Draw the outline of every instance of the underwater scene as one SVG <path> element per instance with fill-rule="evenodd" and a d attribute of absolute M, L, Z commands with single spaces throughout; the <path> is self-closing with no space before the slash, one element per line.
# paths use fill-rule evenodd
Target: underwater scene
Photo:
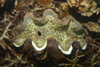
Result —
<path fill-rule="evenodd" d="M 0 0 L 0 67 L 100 67 L 100 0 Z"/>

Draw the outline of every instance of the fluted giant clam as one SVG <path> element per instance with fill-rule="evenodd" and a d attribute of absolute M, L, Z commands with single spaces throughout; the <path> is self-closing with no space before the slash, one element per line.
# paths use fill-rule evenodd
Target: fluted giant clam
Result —
<path fill-rule="evenodd" d="M 13 44 L 17 47 L 18 47 L 22 46 L 26 39 L 30 38 L 31 40 L 32 38 L 32 44 L 34 48 L 37 52 L 44 51 L 42 50 L 46 49 L 47 44 L 48 42 L 46 41 L 50 38 L 52 38 L 56 39 L 56 40 L 58 44 L 58 46 L 57 46 L 62 53 L 66 55 L 70 55 L 73 49 L 72 43 L 75 41 L 78 41 L 79 42 L 82 49 L 85 50 L 87 45 L 86 40 L 85 42 L 84 35 L 85 33 L 80 23 L 77 21 L 71 16 L 70 15 L 63 18 L 64 19 L 59 19 L 57 14 L 51 9 L 46 9 L 43 14 L 43 16 L 38 18 L 33 15 L 35 14 L 28 12 L 30 13 L 27 13 L 24 17 L 24 18 L 23 22 L 14 28 L 13 28 L 12 32 L 14 37 L 13 40 Z"/>

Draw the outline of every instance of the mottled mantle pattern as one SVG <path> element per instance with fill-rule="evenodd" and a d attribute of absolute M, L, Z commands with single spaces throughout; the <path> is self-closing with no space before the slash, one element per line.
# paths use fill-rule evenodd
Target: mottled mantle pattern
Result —
<path fill-rule="evenodd" d="M 47 39 L 51 38 L 55 38 L 57 40 L 58 46 L 57 46 L 61 51 L 63 53 L 67 55 L 71 54 L 72 50 L 73 49 L 72 44 L 74 41 L 78 41 L 79 42 L 82 49 L 85 50 L 87 45 L 85 39 L 83 38 L 85 33 L 82 27 L 80 26 L 82 25 L 71 16 L 70 15 L 60 20 L 58 17 L 58 16 L 54 11 L 50 9 L 46 9 L 44 12 L 42 17 L 36 18 L 33 13 L 30 13 L 30 12 L 25 15 L 24 18 L 23 22 L 14 28 L 13 28 L 12 32 L 14 37 L 13 40 L 14 43 L 13 43 L 16 47 L 20 47 L 25 41 L 25 40 L 29 38 L 32 39 L 32 44 L 36 51 L 41 51 L 45 49 L 47 45 Z"/>

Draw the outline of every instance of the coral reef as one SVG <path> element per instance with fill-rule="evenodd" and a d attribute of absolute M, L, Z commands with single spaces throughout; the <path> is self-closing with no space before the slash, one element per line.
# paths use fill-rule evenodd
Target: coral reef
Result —
<path fill-rule="evenodd" d="M 100 67 L 100 0 L 0 0 L 0 67 L 79 67 Z"/>

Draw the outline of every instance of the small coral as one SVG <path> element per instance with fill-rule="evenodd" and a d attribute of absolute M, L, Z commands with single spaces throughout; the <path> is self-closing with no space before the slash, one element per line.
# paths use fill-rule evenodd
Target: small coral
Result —
<path fill-rule="evenodd" d="M 91 22 L 86 23 L 84 24 L 87 28 L 89 31 L 98 32 L 100 32 L 100 25 L 97 23 Z"/>
<path fill-rule="evenodd" d="M 78 9 L 78 13 L 79 13 L 83 16 L 88 16 L 89 17 L 93 15 L 95 13 L 98 15 L 100 11 L 100 8 L 97 7 L 97 3 L 93 0 L 67 0 L 68 4 L 69 2 L 70 7 L 77 7 Z"/>
<path fill-rule="evenodd" d="M 67 2 L 63 2 L 65 3 L 61 3 L 60 5 L 63 11 L 66 11 L 64 12 L 68 11 L 68 8 L 69 6 Z"/>

